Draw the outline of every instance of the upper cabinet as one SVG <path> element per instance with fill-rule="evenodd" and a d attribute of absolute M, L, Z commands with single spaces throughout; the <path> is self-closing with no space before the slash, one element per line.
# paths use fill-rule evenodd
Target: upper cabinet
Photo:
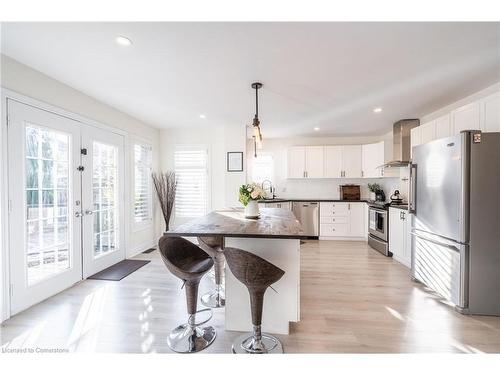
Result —
<path fill-rule="evenodd" d="M 486 132 L 500 132 L 500 92 L 495 94 L 487 97 L 480 101 L 481 125 L 481 129 Z"/>
<path fill-rule="evenodd" d="M 324 178 L 324 146 L 305 146 L 305 152 L 306 178 Z"/>
<path fill-rule="evenodd" d="M 463 130 L 476 130 L 481 129 L 480 122 L 480 106 L 479 102 L 473 102 L 471 103 L 456 109 L 451 112 L 452 124 L 452 134 L 457 135 Z"/>
<path fill-rule="evenodd" d="M 324 178 L 338 178 L 342 177 L 342 146 L 324 146 Z"/>
<path fill-rule="evenodd" d="M 446 115 L 440 117 L 435 120 L 435 139 L 438 139 L 448 137 L 452 135 L 453 133 L 451 127 L 450 114 L 446 114 Z"/>
<path fill-rule="evenodd" d="M 422 144 L 421 137 L 421 126 L 417 126 L 417 127 L 411 129 L 411 137 L 410 135 L 411 146 L 410 155 L 412 156 L 413 147 Z"/>
<path fill-rule="evenodd" d="M 288 149 L 287 178 L 322 178 L 324 175 L 324 146 L 296 146 Z"/>
<path fill-rule="evenodd" d="M 378 168 L 385 162 L 384 157 L 384 141 L 377 143 L 362 145 L 362 176 L 368 178 L 377 178 L 383 176 L 383 168 Z"/>
<path fill-rule="evenodd" d="M 430 122 L 426 123 L 420 125 L 420 131 L 421 143 L 426 143 L 436 139 L 436 124 L 435 120 Z"/>
<path fill-rule="evenodd" d="M 288 149 L 287 161 L 288 161 L 287 166 L 287 178 L 305 178 L 305 165 L 306 161 L 305 156 L 305 147 L 299 146 L 295 146 L 297 147 L 292 147 Z"/>
<path fill-rule="evenodd" d="M 362 177 L 362 145 L 343 145 L 342 148 L 342 161 L 343 177 L 348 178 L 357 178 Z"/>
<path fill-rule="evenodd" d="M 365 166 L 363 159 L 363 145 L 303 146 L 295 146 L 288 149 L 287 158 L 287 178 L 350 178 L 373 177 L 382 177 L 382 172 L 378 167 L 384 163 L 384 142 L 379 142 L 368 147 L 365 151 L 364 158 L 366 161 Z"/>
<path fill-rule="evenodd" d="M 500 132 L 500 91 L 491 95 L 460 107 L 436 119 L 421 125 L 411 130 L 411 143 L 412 147 L 422 143 L 426 143 L 434 140 L 459 134 L 462 130 L 480 130 L 484 132 Z"/>

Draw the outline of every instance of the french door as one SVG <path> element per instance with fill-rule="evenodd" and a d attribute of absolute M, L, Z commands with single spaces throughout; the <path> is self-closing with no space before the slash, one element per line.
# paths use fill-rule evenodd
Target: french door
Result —
<path fill-rule="evenodd" d="M 8 99 L 7 107 L 9 118 L 8 134 L 9 182 L 9 257 L 11 292 L 11 315 L 16 313 L 57 293 L 124 258 L 123 221 L 123 136 L 92 127 L 62 116 Z"/>

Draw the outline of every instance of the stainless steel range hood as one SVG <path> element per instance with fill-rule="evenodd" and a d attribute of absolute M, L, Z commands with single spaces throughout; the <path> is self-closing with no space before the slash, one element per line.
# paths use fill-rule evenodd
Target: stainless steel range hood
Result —
<path fill-rule="evenodd" d="M 406 167 L 410 164 L 411 146 L 411 129 L 420 125 L 420 119 L 402 119 L 393 124 L 393 153 L 391 161 L 387 162 L 379 167 L 390 168 L 395 168 Z"/>

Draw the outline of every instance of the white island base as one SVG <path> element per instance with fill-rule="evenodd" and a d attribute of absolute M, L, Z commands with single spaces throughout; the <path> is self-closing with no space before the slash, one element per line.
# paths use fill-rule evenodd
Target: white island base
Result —
<path fill-rule="evenodd" d="M 272 286 L 277 292 L 268 287 L 264 298 L 262 324 L 262 331 L 273 334 L 289 334 L 289 322 L 298 322 L 300 318 L 300 239 L 281 239 L 225 237 L 225 247 L 234 247 L 254 253 L 285 271 L 283 277 Z M 252 331 L 252 326 L 249 294 L 247 288 L 233 276 L 226 263 L 225 280 L 226 295 L 225 318 L 225 329 L 233 331 Z"/>

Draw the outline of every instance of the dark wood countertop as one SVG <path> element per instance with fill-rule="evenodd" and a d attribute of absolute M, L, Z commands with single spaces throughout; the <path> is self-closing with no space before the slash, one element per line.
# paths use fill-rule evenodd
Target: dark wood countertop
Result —
<path fill-rule="evenodd" d="M 190 237 L 212 235 L 218 235 L 226 237 L 237 237 L 289 239 L 295 239 L 308 238 L 303 233 L 302 228 L 299 222 L 291 211 L 285 209 L 273 208 L 260 208 L 260 219 L 245 219 L 243 208 L 230 208 L 221 210 L 214 211 L 202 217 L 190 221 L 164 233 L 166 236 L 179 236 Z"/>

